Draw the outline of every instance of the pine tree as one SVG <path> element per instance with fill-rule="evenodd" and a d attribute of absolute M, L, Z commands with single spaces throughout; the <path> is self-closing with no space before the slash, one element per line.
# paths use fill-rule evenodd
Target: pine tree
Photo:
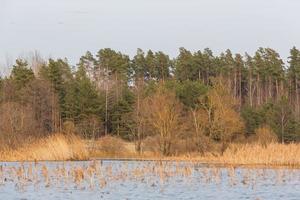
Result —
<path fill-rule="evenodd" d="M 146 59 L 144 53 L 141 49 L 138 49 L 137 52 L 132 61 L 131 68 L 132 68 L 132 72 L 131 70 L 130 73 L 133 78 L 135 82 L 139 80 L 147 81 L 148 80 L 148 76 L 149 72 L 148 73 L 147 68 Z"/>
<path fill-rule="evenodd" d="M 125 88 L 124 91 L 122 98 L 117 102 L 116 102 L 112 108 L 111 113 L 111 120 L 110 118 L 111 124 L 111 132 L 119 136 L 121 136 L 128 139 L 128 137 L 130 134 L 131 128 L 130 130 L 131 124 L 129 124 L 133 122 L 131 122 L 129 117 L 133 110 L 134 98 L 134 97 L 133 93 L 129 90 Z"/>
<path fill-rule="evenodd" d="M 31 68 L 28 68 L 28 63 L 25 61 L 21 59 L 17 59 L 16 62 L 16 63 L 13 67 L 11 74 L 11 78 L 13 81 L 15 85 L 18 90 L 27 85 L 25 84 L 27 84 L 34 79 L 34 74 Z"/>
<path fill-rule="evenodd" d="M 170 59 L 169 56 L 160 51 L 155 53 L 155 61 L 154 78 L 155 76 L 156 80 L 160 80 L 164 81 L 170 77 L 171 76 L 170 72 L 172 67 L 172 64 Z"/>
<path fill-rule="evenodd" d="M 246 76 L 245 78 L 246 73 L 245 64 L 243 60 L 243 58 L 240 54 L 236 54 L 234 60 L 234 93 L 237 100 L 238 98 L 239 104 L 239 109 L 240 111 L 243 101 L 243 93 L 245 90 L 245 88 L 243 88 L 245 84 L 245 82 Z"/>
<path fill-rule="evenodd" d="M 298 116 L 300 115 L 299 88 L 300 68 L 300 51 L 295 47 L 293 47 L 290 51 L 290 56 L 288 61 L 289 65 L 288 74 L 288 80 L 290 91 L 290 98 L 295 109 L 297 117 Z"/>
<path fill-rule="evenodd" d="M 154 54 L 150 49 L 147 53 L 146 58 L 145 56 L 146 66 L 146 70 L 145 70 L 147 74 L 147 80 L 152 80 L 157 78 L 156 75 L 156 69 L 155 58 Z"/>
<path fill-rule="evenodd" d="M 102 114 L 104 109 L 103 107 L 104 103 L 104 99 L 100 96 L 95 86 L 88 77 L 86 69 L 81 65 L 79 65 L 78 69 L 75 74 L 74 78 L 67 84 L 67 88 L 65 98 L 65 108 L 66 120 L 74 122 L 76 126 L 82 127 L 81 133 L 86 137 L 90 138 L 96 134 L 91 126 L 96 122 L 96 124 L 101 124 L 101 112 Z M 99 128 L 97 126 L 97 131 Z"/>
<path fill-rule="evenodd" d="M 175 62 L 175 73 L 176 79 L 181 80 L 179 81 L 191 80 L 195 80 L 199 79 L 199 72 L 195 65 L 194 60 L 194 58 L 191 52 L 183 48 L 180 48 L 179 51 L 180 52 Z"/>
<path fill-rule="evenodd" d="M 58 96 L 59 108 L 59 114 L 60 112 L 59 120 L 59 124 L 53 124 L 53 128 L 54 126 L 56 130 L 62 131 L 62 122 L 66 117 L 66 106 L 65 101 L 66 91 L 66 87 L 68 84 L 72 79 L 72 75 L 70 67 L 66 60 L 59 59 L 57 60 L 49 59 L 49 61 L 48 65 L 43 65 L 40 71 L 40 77 L 50 82 L 52 93 L 53 94 L 52 99 L 52 107 L 55 108 L 54 104 L 56 103 L 56 95 Z M 58 120 L 54 119 L 57 116 L 53 116 L 53 122 L 55 122 Z M 54 110 L 52 112 L 53 114 L 57 112 L 58 111 Z"/>
<path fill-rule="evenodd" d="M 85 55 L 81 57 L 79 62 L 78 66 L 80 66 L 84 67 L 88 77 L 93 81 L 96 81 L 97 73 L 97 62 L 96 60 L 90 51 L 87 51 Z"/>

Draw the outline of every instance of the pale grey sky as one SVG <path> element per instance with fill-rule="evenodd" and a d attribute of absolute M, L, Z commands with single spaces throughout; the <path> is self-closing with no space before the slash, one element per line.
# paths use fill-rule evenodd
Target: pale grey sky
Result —
<path fill-rule="evenodd" d="M 25 55 L 31 51 L 38 50 L 45 57 L 67 57 L 72 64 L 76 63 L 81 55 L 88 50 L 94 53 L 101 48 L 109 47 L 126 53 L 131 56 L 135 53 L 137 48 L 161 50 L 173 57 L 177 55 L 179 47 L 184 47 L 193 51 L 209 47 L 217 54 L 229 48 L 234 52 L 244 53 L 246 51 L 251 54 L 259 47 L 271 47 L 277 50 L 285 60 L 288 55 L 290 49 L 293 45 L 300 47 L 300 28 L 299 24 L 300 12 L 300 1 L 296 0 L 0 0 L 0 64 L 5 64 L 7 58 L 13 60 L 19 56 Z"/>

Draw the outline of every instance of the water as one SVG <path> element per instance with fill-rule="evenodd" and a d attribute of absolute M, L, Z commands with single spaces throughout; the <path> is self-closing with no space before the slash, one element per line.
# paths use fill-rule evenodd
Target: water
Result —
<path fill-rule="evenodd" d="M 38 199 L 54 200 L 63 199 L 90 199 L 193 199 L 251 199 L 256 200 L 273 199 L 285 199 L 296 200 L 300 199 L 300 169 L 278 169 L 256 168 L 227 168 L 187 162 L 163 162 L 141 161 L 85 161 L 83 162 L 50 162 L 28 163 L 1 163 L 0 174 L 0 199 Z"/>

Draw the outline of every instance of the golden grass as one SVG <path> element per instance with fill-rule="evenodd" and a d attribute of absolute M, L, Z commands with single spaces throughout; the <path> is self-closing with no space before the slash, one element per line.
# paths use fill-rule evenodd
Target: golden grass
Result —
<path fill-rule="evenodd" d="M 20 148 L 15 150 L 8 149 L 0 151 L 0 161 L 30 161 L 39 160 L 37 161 L 44 160 L 50 161 L 61 160 L 81 160 L 88 159 L 88 153 L 84 143 L 80 138 L 74 135 L 68 135 L 68 136 L 58 133 L 42 139 L 37 140 L 31 144 L 27 144 Z"/>
<path fill-rule="evenodd" d="M 100 139 L 95 141 L 88 141 L 86 142 L 89 149 L 89 153 L 91 157 L 113 158 L 131 157 L 135 157 L 138 155 L 135 151 L 134 144 L 129 142 L 125 142 L 125 141 L 119 138 L 111 136 L 105 136 Z"/>
<path fill-rule="evenodd" d="M 222 156 L 218 157 L 217 161 L 218 160 L 223 163 L 237 164 L 241 164 L 248 165 L 250 164 L 255 165 L 263 165 L 286 166 L 300 166 L 300 144 L 287 144 L 271 143 L 270 145 L 264 146 L 257 144 L 231 145 L 225 152 Z"/>
<path fill-rule="evenodd" d="M 134 151 L 134 144 L 132 143 L 124 142 L 121 149 L 118 151 L 114 151 L 113 154 L 107 153 L 109 152 L 97 151 L 91 152 L 91 157 L 98 158 L 120 159 L 137 160 L 163 160 L 186 161 L 191 161 L 215 164 L 230 165 L 250 165 L 255 166 L 259 165 L 270 166 L 275 166 L 300 167 L 300 144 L 288 144 L 272 143 L 265 145 L 261 145 L 260 143 L 242 144 L 231 144 L 223 154 L 223 155 L 215 153 L 207 153 L 204 155 L 200 155 L 196 153 L 187 154 L 183 154 L 178 156 L 174 156 L 164 157 L 154 152 L 147 151 L 139 154 Z M 101 145 L 103 141 L 96 144 L 97 145 Z"/>
<path fill-rule="evenodd" d="M 85 141 L 89 151 L 90 158 L 97 158 L 112 159 L 119 160 L 117 159 L 136 160 L 158 160 L 166 158 L 164 157 L 158 152 L 149 151 L 145 151 L 141 154 L 137 152 L 135 148 L 135 144 L 132 142 L 125 141 L 119 138 L 110 136 L 105 136 L 98 140 L 94 141 Z"/>
<path fill-rule="evenodd" d="M 124 159 L 133 160 L 164 160 L 185 161 L 189 161 L 215 164 L 230 165 L 250 165 L 254 166 L 258 165 L 273 166 L 285 166 L 289 167 L 300 168 L 300 144 L 285 144 L 273 143 L 266 145 L 262 145 L 258 143 L 244 144 L 231 144 L 227 150 L 222 155 L 215 153 L 207 153 L 204 155 L 200 155 L 196 153 L 186 154 L 176 156 L 164 157 L 157 153 L 150 151 L 146 151 L 139 155 L 135 150 L 134 143 L 126 142 L 121 139 L 115 137 L 107 136 L 93 142 L 89 141 L 85 141 L 74 135 L 55 134 L 46 138 L 38 140 L 32 143 L 15 150 L 8 149 L 0 151 L 0 161 L 24 161 L 45 160 L 49 161 L 58 160 L 86 160 L 92 158 Z"/>
<path fill-rule="evenodd" d="M 296 168 L 300 168 L 300 144 L 286 144 L 272 143 L 266 146 L 259 144 L 253 143 L 255 144 L 231 144 L 229 148 L 222 154 L 224 155 L 213 153 L 207 153 L 201 156 L 201 155 L 195 153 L 179 156 L 159 158 L 165 160 L 184 161 L 188 161 L 204 163 L 215 165 L 232 166 L 239 166 L 244 165 L 250 167 L 259 167 L 263 166 L 270 167 L 281 167 Z"/>

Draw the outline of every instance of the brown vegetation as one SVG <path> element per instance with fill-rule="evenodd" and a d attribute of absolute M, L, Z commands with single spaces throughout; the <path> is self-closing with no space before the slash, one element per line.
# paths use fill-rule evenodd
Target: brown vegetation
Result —
<path fill-rule="evenodd" d="M 39 139 L 27 144 L 25 144 L 21 147 L 16 149 L 7 148 L 0 151 L 0 161 L 22 161 L 45 160 L 81 160 L 88 159 L 88 153 L 85 146 L 84 142 L 78 136 L 72 135 L 54 134 L 54 135 L 41 139 Z"/>
<path fill-rule="evenodd" d="M 145 159 L 158 160 L 162 159 L 173 160 L 182 160 L 215 164 L 234 165 L 249 165 L 253 166 L 257 165 L 278 166 L 300 167 L 300 144 L 291 144 L 267 143 L 263 140 L 246 144 L 239 144 L 233 143 L 229 144 L 227 149 L 222 154 L 222 145 L 209 143 L 209 150 L 202 154 L 196 153 L 197 146 L 193 142 L 191 137 L 189 140 L 178 140 L 174 141 L 171 150 L 173 152 L 172 156 L 163 156 L 159 150 L 159 144 L 156 137 L 147 137 L 143 142 L 143 153 L 141 154 L 136 150 L 133 143 L 128 142 L 116 137 L 107 136 L 95 141 L 85 141 L 76 136 L 72 135 L 55 134 L 44 139 L 37 140 L 29 144 L 27 144 L 15 150 L 7 148 L 0 151 L 0 161 L 23 161 L 46 160 L 82 160 L 96 158 L 139 159 Z M 262 128 L 257 131 L 264 133 L 268 129 Z"/>
<path fill-rule="evenodd" d="M 269 126 L 262 126 L 255 130 L 255 134 L 258 142 L 263 145 L 266 146 L 267 144 L 277 142 L 278 139 L 276 135 Z"/>
<path fill-rule="evenodd" d="M 109 162 L 105 163 L 95 160 L 81 164 L 77 163 L 75 167 L 72 162 L 58 163 L 51 167 L 44 163 L 35 162 L 34 164 L 30 163 L 27 166 L 22 163 L 18 164 L 14 167 L 8 166 L 1 166 L 0 171 L 0 182 L 2 186 L 9 185 L 13 182 L 16 190 L 24 191 L 33 185 L 39 189 L 43 187 L 50 188 L 63 187 L 65 191 L 70 188 L 74 189 L 87 190 L 92 191 L 116 184 L 132 182 L 149 185 L 163 189 L 166 184 L 170 184 L 170 180 L 173 178 L 184 180 L 182 184 L 191 184 L 191 181 L 196 178 L 197 183 L 204 184 L 215 184 L 219 185 L 221 183 L 230 187 L 239 186 L 248 186 L 253 189 L 259 184 L 269 180 L 273 184 L 282 186 L 283 183 L 291 183 L 298 180 L 297 171 L 292 169 L 254 169 L 246 168 L 237 170 L 232 166 L 224 168 L 217 166 L 213 166 L 207 167 L 196 162 L 166 162 L 161 160 L 150 162 L 136 162 L 132 167 L 128 167 L 128 162 L 121 162 L 115 163 Z"/>
<path fill-rule="evenodd" d="M 123 140 L 119 138 L 110 136 L 105 136 L 100 139 L 95 141 L 88 141 L 87 144 L 90 154 L 91 157 L 107 157 L 111 158 L 120 157 L 131 157 L 131 154 L 135 155 L 135 150 L 133 146 L 133 149 L 127 148 L 127 143 Z"/>
<path fill-rule="evenodd" d="M 129 143 L 120 139 L 111 137 L 106 137 L 95 143 L 96 148 L 94 149 L 90 148 L 90 156 L 94 158 L 108 158 L 127 159 L 158 160 L 162 159 L 171 160 L 181 160 L 224 165 L 247 165 L 254 166 L 258 165 L 277 166 L 300 167 L 300 159 L 298 155 L 300 155 L 300 144 L 282 144 L 273 142 L 265 143 L 261 143 L 261 141 L 255 141 L 251 143 L 245 144 L 230 143 L 227 148 L 222 154 L 222 145 L 210 143 L 209 148 L 210 151 L 206 151 L 204 154 L 200 154 L 196 151 L 197 147 L 192 141 L 192 137 L 190 140 L 175 140 L 172 147 L 173 156 L 163 156 L 159 150 L 159 145 L 157 142 L 157 138 L 153 137 L 148 137 L 142 142 L 144 151 L 141 153 L 135 151 L 134 143 Z M 108 145 L 108 143 L 112 144 L 116 144 L 116 146 L 112 145 Z"/>
<path fill-rule="evenodd" d="M 300 144 L 286 144 L 272 143 L 265 146 L 258 144 L 247 144 L 239 145 L 235 144 L 230 146 L 224 153 L 224 154 L 216 159 L 212 159 L 222 163 L 227 164 L 250 165 L 258 165 L 281 166 L 300 167 Z"/>
<path fill-rule="evenodd" d="M 145 104 L 144 111 L 144 115 L 141 117 L 144 117 L 150 128 L 148 130 L 155 135 L 158 135 L 157 140 L 161 154 L 166 156 L 171 154 L 171 148 L 174 141 L 181 133 L 183 127 L 181 118 L 182 112 L 182 106 L 176 98 L 174 93 L 167 91 L 163 88 L 159 87 L 157 92 L 151 97 L 145 99 L 144 106 Z"/>
<path fill-rule="evenodd" d="M 198 147 L 198 151 L 203 154 L 207 149 L 208 143 L 214 142 L 218 142 L 222 144 L 222 153 L 231 141 L 235 138 L 244 133 L 244 125 L 239 113 L 235 109 L 237 106 L 237 102 L 234 97 L 230 94 L 229 89 L 224 85 L 225 81 L 222 79 L 214 79 L 214 83 L 212 89 L 210 90 L 205 98 L 199 98 L 199 101 L 202 106 L 191 111 L 191 113 L 193 124 L 192 135 L 195 139 L 195 142 Z"/>

